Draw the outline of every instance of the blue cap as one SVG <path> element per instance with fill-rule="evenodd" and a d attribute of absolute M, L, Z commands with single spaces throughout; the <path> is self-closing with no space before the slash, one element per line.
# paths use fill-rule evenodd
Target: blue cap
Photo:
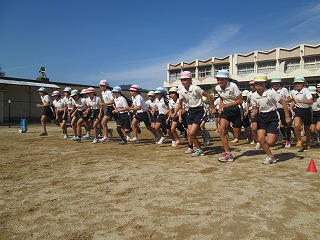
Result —
<path fill-rule="evenodd" d="M 112 92 L 121 92 L 122 90 L 120 86 L 115 86 L 112 90 Z"/>
<path fill-rule="evenodd" d="M 38 90 L 38 92 L 46 92 L 46 88 L 42 87 L 41 86 Z"/>
<path fill-rule="evenodd" d="M 154 93 L 163 93 L 164 92 L 164 88 L 160 87 L 158 87 L 156 88 Z"/>

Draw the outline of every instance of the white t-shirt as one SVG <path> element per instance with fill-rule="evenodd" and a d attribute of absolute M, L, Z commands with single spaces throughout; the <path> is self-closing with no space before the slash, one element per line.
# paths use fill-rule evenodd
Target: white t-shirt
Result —
<path fill-rule="evenodd" d="M 176 102 L 172 99 L 169 100 L 169 108 L 175 110 L 176 110 L 177 107 L 180 100 L 179 101 L 179 97 Z"/>
<path fill-rule="evenodd" d="M 122 96 L 117 97 L 119 98 L 114 98 L 115 106 L 116 109 L 120 111 L 120 113 L 123 112 L 127 112 L 127 110 L 123 110 L 127 107 L 128 107 L 128 105 L 127 100 Z"/>
<path fill-rule="evenodd" d="M 169 106 L 167 106 L 165 102 L 163 97 L 159 100 L 160 99 L 156 99 L 156 105 L 158 109 L 159 113 L 160 114 L 164 114 L 169 110 Z"/>
<path fill-rule="evenodd" d="M 93 100 L 92 98 L 91 100 L 89 96 L 86 100 L 87 105 L 92 109 L 95 110 L 100 109 L 100 107 L 101 99 L 99 97 L 95 96 L 93 96 Z"/>
<path fill-rule="evenodd" d="M 241 95 L 241 92 L 236 84 L 232 82 L 228 81 L 225 89 L 222 89 L 218 84 L 215 88 L 217 92 L 225 105 L 226 104 L 232 103 L 236 101 L 238 96 Z"/>
<path fill-rule="evenodd" d="M 156 100 L 155 98 L 153 102 L 150 98 L 149 100 L 146 101 L 146 104 L 149 110 L 152 111 L 156 106 Z"/>
<path fill-rule="evenodd" d="M 198 86 L 194 85 L 190 85 L 189 90 L 187 90 L 184 88 L 182 88 L 179 92 L 179 99 L 187 104 L 190 108 L 201 107 L 204 105 L 203 99 L 202 98 L 204 91 Z"/>
<path fill-rule="evenodd" d="M 287 100 L 288 95 L 289 97 L 289 93 L 287 89 L 283 87 L 281 87 L 276 91 L 280 97 L 281 98 L 285 100 L 286 102 Z M 277 108 L 283 108 L 283 106 L 279 103 L 277 103 Z"/>
<path fill-rule="evenodd" d="M 72 101 L 72 97 L 70 96 L 69 98 L 65 96 L 64 95 L 63 100 L 65 103 L 65 105 L 67 105 L 69 110 L 71 110 L 73 105 Z"/>
<path fill-rule="evenodd" d="M 307 88 L 303 87 L 300 91 L 294 90 L 296 89 L 292 90 L 291 89 L 290 96 L 293 100 L 307 100 L 312 99 L 312 96 L 310 92 Z M 309 108 L 310 106 L 310 105 L 303 103 L 297 103 L 296 102 L 295 107 L 302 108 Z"/>
<path fill-rule="evenodd" d="M 132 105 L 133 107 L 140 106 L 141 106 L 141 109 L 136 111 L 138 112 L 136 113 L 141 113 L 147 111 L 148 109 L 148 107 L 145 101 L 141 95 L 139 94 L 137 94 L 134 98 L 133 96 L 131 97 L 132 101 Z"/>
<path fill-rule="evenodd" d="M 53 100 L 53 104 L 54 108 L 58 110 L 59 111 L 65 110 L 64 109 L 66 105 L 66 102 L 62 99 L 61 98 L 58 100 Z"/>
<path fill-rule="evenodd" d="M 46 96 L 42 96 L 40 97 L 43 104 L 49 103 L 49 107 L 50 106 L 52 105 L 52 101 L 49 95 L 44 95 Z"/>
<path fill-rule="evenodd" d="M 220 101 L 220 97 L 216 99 L 215 98 L 214 105 L 215 105 L 217 110 L 219 109 Z"/>
<path fill-rule="evenodd" d="M 76 102 L 73 98 L 72 101 L 73 105 L 75 105 L 75 106 L 79 111 L 83 111 L 87 109 L 86 98 L 82 98 L 80 97 Z"/>
<path fill-rule="evenodd" d="M 274 89 L 265 89 L 261 96 L 259 94 L 257 91 L 253 93 L 251 98 L 252 104 L 252 105 L 257 107 L 259 108 L 259 112 L 265 113 L 269 112 L 274 111 L 277 109 L 277 102 L 279 102 L 281 98 L 280 97 Z"/>

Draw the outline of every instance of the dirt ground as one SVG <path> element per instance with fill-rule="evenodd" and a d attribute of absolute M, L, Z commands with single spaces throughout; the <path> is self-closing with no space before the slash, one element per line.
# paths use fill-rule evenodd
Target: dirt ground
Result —
<path fill-rule="evenodd" d="M 49 124 L 47 137 L 37 136 L 41 131 L 40 125 L 30 125 L 27 133 L 18 133 L 19 127 L 0 127 L 0 239 L 320 239 L 320 181 L 319 172 L 311 173 L 306 171 L 311 158 L 315 160 L 316 165 L 320 171 L 319 147 L 305 151 L 295 148 L 286 149 L 279 145 L 275 146 L 273 151 L 280 160 L 277 164 L 265 165 L 261 163 L 265 156 L 262 150 L 256 150 L 244 140 L 231 145 L 237 161 L 230 163 L 221 163 L 216 160 L 222 152 L 221 144 L 211 122 L 208 126 L 211 134 L 211 145 L 205 148 L 206 156 L 194 157 L 184 154 L 186 143 L 176 149 L 169 144 L 155 145 L 150 134 L 143 127 L 139 144 L 119 145 L 116 136 L 108 143 L 91 144 L 91 141 L 74 142 L 69 139 L 63 139 L 61 131 L 58 127 Z"/>

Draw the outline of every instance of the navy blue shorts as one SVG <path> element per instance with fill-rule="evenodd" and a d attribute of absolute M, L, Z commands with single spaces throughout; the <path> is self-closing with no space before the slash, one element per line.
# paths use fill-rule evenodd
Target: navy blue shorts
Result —
<path fill-rule="evenodd" d="M 131 129 L 131 118 L 129 113 L 127 112 L 123 112 L 125 113 L 118 113 L 118 116 L 116 122 L 118 127 L 119 125 L 122 128 L 127 129 Z"/>
<path fill-rule="evenodd" d="M 151 115 L 149 111 L 147 111 L 140 113 L 136 113 L 134 117 L 140 122 L 144 122 L 144 123 L 146 127 L 151 126 Z"/>
<path fill-rule="evenodd" d="M 320 122 L 320 111 L 313 111 L 312 118 L 312 124 L 318 124 L 316 123 Z"/>
<path fill-rule="evenodd" d="M 296 117 L 300 117 L 300 118 L 304 124 L 306 126 L 310 126 L 312 121 L 312 111 L 311 107 L 307 108 L 300 108 L 296 107 L 295 109 L 294 107 L 294 114 L 295 112 L 294 118 Z"/>
<path fill-rule="evenodd" d="M 221 119 L 225 119 L 229 122 L 232 122 L 234 128 L 241 128 L 242 126 L 242 112 L 241 112 L 239 107 L 237 106 L 230 106 L 232 107 L 223 108 L 222 114 L 221 115 Z"/>
<path fill-rule="evenodd" d="M 159 114 L 157 117 L 156 122 L 158 123 L 162 123 L 160 124 L 166 128 L 164 129 L 170 129 L 170 125 L 166 123 L 166 121 L 167 117 L 163 114 Z"/>
<path fill-rule="evenodd" d="M 187 114 L 187 124 L 190 125 L 194 124 L 199 125 L 203 120 L 205 116 L 205 112 L 203 107 L 198 107 L 192 108 L 190 107 Z"/>
<path fill-rule="evenodd" d="M 45 106 L 43 110 L 42 116 L 43 115 L 51 119 L 52 120 L 54 120 L 56 118 L 55 111 L 54 111 L 52 106 Z"/>
<path fill-rule="evenodd" d="M 261 111 L 258 115 L 257 129 L 260 130 L 266 130 L 268 134 L 269 133 L 276 134 L 278 133 L 279 121 L 279 117 L 277 111 L 273 111 L 266 113 L 261 113 Z"/>
<path fill-rule="evenodd" d="M 107 108 L 104 113 L 104 116 L 108 116 L 111 120 L 113 117 L 116 121 L 117 116 L 118 115 L 111 112 L 114 110 L 115 110 L 113 106 L 107 106 Z"/>

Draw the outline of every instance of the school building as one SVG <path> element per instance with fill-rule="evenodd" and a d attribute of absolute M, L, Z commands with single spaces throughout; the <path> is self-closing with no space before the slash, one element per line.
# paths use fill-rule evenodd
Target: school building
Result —
<path fill-rule="evenodd" d="M 215 76 L 218 70 L 224 69 L 229 70 L 231 78 L 238 81 L 241 89 L 247 89 L 249 80 L 253 79 L 256 73 L 266 73 L 269 79 L 276 76 L 282 77 L 285 87 L 291 89 L 294 87 L 292 83 L 294 78 L 297 76 L 305 77 L 308 85 L 314 85 L 320 82 L 320 44 L 313 46 L 314 45 L 301 44 L 290 49 L 282 48 L 281 47 L 265 51 L 259 50 L 251 52 L 247 54 L 234 54 L 223 57 L 214 57 L 204 60 L 194 60 L 190 62 L 170 63 L 167 67 L 167 78 L 164 83 L 164 87 L 178 86 L 180 83 L 180 73 L 183 71 L 190 71 L 193 77 L 192 81 L 194 85 L 199 85 L 205 90 L 212 88 L 217 82 Z"/>

